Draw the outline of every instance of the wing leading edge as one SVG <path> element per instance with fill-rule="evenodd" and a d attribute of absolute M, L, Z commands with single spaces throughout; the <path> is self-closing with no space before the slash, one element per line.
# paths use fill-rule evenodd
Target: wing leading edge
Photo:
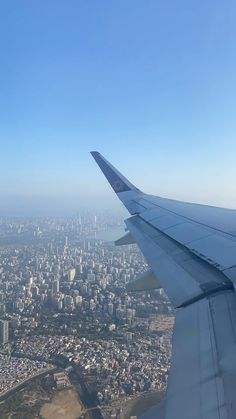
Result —
<path fill-rule="evenodd" d="M 194 204 L 190 204 L 152 196 L 143 193 L 132 184 L 96 151 L 91 153 L 116 193 L 132 216 L 125 221 L 133 241 L 137 242 L 149 265 L 153 276 L 158 278 L 157 287 L 162 286 L 176 309 L 176 319 L 174 331 L 172 360 L 165 406 L 165 419 L 180 417 L 184 419 L 232 419 L 236 417 L 236 405 L 234 401 L 234 391 L 236 385 L 236 299 L 234 288 L 236 282 L 236 211 Z M 130 285 L 130 289 L 139 289 L 139 285 Z M 143 286 L 145 276 L 141 280 Z"/>

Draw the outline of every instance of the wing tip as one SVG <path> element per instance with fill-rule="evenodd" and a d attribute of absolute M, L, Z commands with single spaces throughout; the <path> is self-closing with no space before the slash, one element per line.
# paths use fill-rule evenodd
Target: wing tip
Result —
<path fill-rule="evenodd" d="M 99 155 L 101 154 L 97 151 L 90 151 L 90 153 L 94 158 Z"/>
<path fill-rule="evenodd" d="M 125 178 L 111 163 L 107 161 L 103 155 L 102 155 L 97 151 L 91 151 L 90 153 L 98 165 L 110 184 L 113 189 L 116 193 L 129 191 L 134 190 L 138 191 L 138 189 Z"/>

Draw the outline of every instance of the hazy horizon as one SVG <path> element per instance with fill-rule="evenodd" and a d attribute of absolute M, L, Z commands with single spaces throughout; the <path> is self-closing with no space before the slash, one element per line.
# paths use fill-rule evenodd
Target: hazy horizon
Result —
<path fill-rule="evenodd" d="M 26 217 L 49 216 L 73 216 L 84 211 L 91 211 L 95 213 L 109 212 L 114 214 L 126 216 L 128 214 L 112 190 L 111 193 L 107 195 L 103 194 L 99 196 L 78 196 L 42 196 L 3 196 L 0 200 L 0 217 Z M 194 200 L 196 201 L 186 200 L 183 198 L 187 202 L 193 202 L 202 204 L 236 209 L 236 202 L 234 207 L 230 205 L 226 205 L 218 199 L 218 202 L 207 200 L 205 202 Z"/>
<path fill-rule="evenodd" d="M 99 201 L 93 197 L 71 196 L 61 197 L 29 196 L 25 197 L 9 196 L 5 196 L 0 201 L 0 216 L 5 217 L 13 217 L 24 216 L 28 217 L 41 216 L 70 216 L 78 214 L 85 211 L 100 212 L 114 212 L 114 214 L 123 214 L 125 211 L 120 202 L 116 202 L 116 199 L 111 200 L 103 198 Z"/>

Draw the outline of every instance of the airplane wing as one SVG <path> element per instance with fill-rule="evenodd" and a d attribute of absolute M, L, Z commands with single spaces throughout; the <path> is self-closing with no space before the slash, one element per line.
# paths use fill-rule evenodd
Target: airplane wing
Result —
<path fill-rule="evenodd" d="M 137 243 L 149 264 L 150 270 L 129 285 L 129 289 L 142 289 L 149 288 L 163 288 L 176 310 L 176 317 L 173 336 L 173 345 L 171 366 L 166 397 L 164 419 L 236 419 L 236 340 L 236 211 L 227 209 L 188 203 L 147 195 L 135 187 L 98 152 L 91 152 L 93 156 L 110 184 L 131 215 L 125 222 L 129 232 L 125 237 L 118 240 L 117 244 Z M 159 417 L 158 413 L 154 417 Z"/>

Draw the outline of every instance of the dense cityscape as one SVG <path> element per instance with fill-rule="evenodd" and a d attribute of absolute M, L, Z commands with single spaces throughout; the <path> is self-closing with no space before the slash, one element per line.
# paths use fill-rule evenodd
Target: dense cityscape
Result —
<path fill-rule="evenodd" d="M 97 215 L 86 213 L 72 218 L 20 219 L 1 218 L 0 231 L 1 258 L 0 267 L 0 337 L 1 343 L 0 366 L 3 372 L 0 381 L 0 397 L 29 378 L 51 372 L 57 368 L 68 371 L 75 370 L 93 401 L 93 406 L 97 406 L 101 418 L 121 417 L 123 402 L 151 391 L 165 391 L 170 363 L 173 312 L 169 302 L 162 290 L 132 294 L 126 292 L 126 284 L 148 268 L 136 245 L 116 247 L 108 236 L 110 231 L 121 235 L 123 225 L 121 216 L 114 217 L 107 214 Z M 69 380 L 59 380 L 58 390 L 69 384 Z"/>

